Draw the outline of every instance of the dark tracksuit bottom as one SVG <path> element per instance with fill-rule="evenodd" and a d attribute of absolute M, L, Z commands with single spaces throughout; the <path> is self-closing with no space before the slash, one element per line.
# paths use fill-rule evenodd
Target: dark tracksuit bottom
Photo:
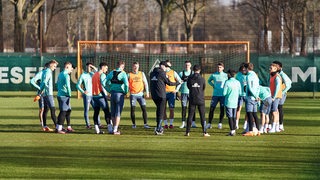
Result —
<path fill-rule="evenodd" d="M 204 133 L 206 133 L 205 126 L 206 126 L 205 123 L 206 119 L 205 121 L 205 104 L 197 105 L 196 105 L 189 103 L 188 116 L 187 123 L 187 127 L 186 131 L 187 133 L 191 131 L 190 130 L 191 124 L 195 114 L 196 107 L 198 107 L 198 109 L 200 116 L 201 124 L 203 132 Z"/>

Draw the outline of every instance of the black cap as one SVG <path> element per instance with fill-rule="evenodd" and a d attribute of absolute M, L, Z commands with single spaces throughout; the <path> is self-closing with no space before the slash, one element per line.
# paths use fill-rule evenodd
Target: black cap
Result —
<path fill-rule="evenodd" d="M 162 66 L 160 65 L 164 65 L 166 67 L 170 67 L 167 63 L 166 61 L 161 61 L 159 65 Z"/>

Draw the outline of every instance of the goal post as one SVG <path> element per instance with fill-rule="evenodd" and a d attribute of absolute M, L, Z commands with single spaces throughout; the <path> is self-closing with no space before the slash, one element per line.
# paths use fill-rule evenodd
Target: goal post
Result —
<path fill-rule="evenodd" d="M 172 68 L 177 72 L 184 70 L 184 63 L 186 60 L 190 60 L 192 64 L 199 64 L 202 68 L 202 74 L 210 74 L 216 70 L 216 65 L 219 61 L 225 64 L 226 69 L 231 69 L 238 70 L 239 66 L 241 63 L 250 61 L 250 41 L 194 41 L 190 42 L 184 41 L 78 41 L 77 54 L 77 77 L 79 77 L 85 67 L 86 62 L 92 62 L 97 68 L 101 62 L 105 62 L 109 65 L 109 70 L 116 68 L 116 62 L 119 60 L 123 60 L 126 64 L 125 71 L 127 72 L 131 71 L 131 64 L 136 61 L 140 63 L 140 70 L 144 72 L 148 76 L 151 71 L 160 61 L 169 59 L 172 64 Z M 80 97 L 80 93 L 78 91 L 78 98 Z"/>

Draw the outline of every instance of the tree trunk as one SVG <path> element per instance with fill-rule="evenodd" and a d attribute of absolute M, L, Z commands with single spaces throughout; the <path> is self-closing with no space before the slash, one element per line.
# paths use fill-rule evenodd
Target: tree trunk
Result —
<path fill-rule="evenodd" d="M 42 52 L 45 53 L 47 52 L 47 39 L 48 37 L 47 33 L 44 33 L 44 34 L 42 38 Z"/>
<path fill-rule="evenodd" d="M 26 27 L 26 23 L 22 20 L 19 19 L 17 15 L 15 15 L 15 17 L 14 24 L 15 22 L 14 29 L 14 52 L 24 52 L 25 46 L 25 40 L 27 28 Z"/>
<path fill-rule="evenodd" d="M 301 45 L 300 53 L 303 57 L 304 56 L 307 54 L 306 49 L 306 38 L 307 22 L 307 8 L 304 8 L 304 10 L 302 16 L 302 20 L 301 35 L 301 43 L 300 47 Z"/>
<path fill-rule="evenodd" d="M 4 52 L 4 45 L 3 30 L 3 15 L 2 17 L 3 12 L 2 12 L 3 10 L 2 1 L 0 1 L 0 52 Z"/>
<path fill-rule="evenodd" d="M 169 17 L 170 13 L 165 8 L 161 8 L 160 27 L 159 25 L 160 37 L 160 41 L 168 41 L 169 39 Z M 167 51 L 167 45 L 165 44 L 161 44 L 161 51 L 162 53 L 166 53 Z"/>
<path fill-rule="evenodd" d="M 186 37 L 187 35 L 186 40 L 189 42 L 193 42 L 194 38 L 193 37 L 193 26 L 191 24 L 187 24 L 186 22 Z M 187 47 L 187 53 L 192 53 L 193 51 L 193 44 L 188 44 Z"/>
<path fill-rule="evenodd" d="M 293 55 L 295 51 L 294 50 L 294 30 L 292 29 L 290 30 L 289 31 L 289 54 Z M 292 24 L 294 24 L 293 22 Z"/>
<path fill-rule="evenodd" d="M 268 33 L 269 27 L 268 29 L 269 25 L 269 18 L 266 14 L 264 17 L 264 51 L 265 53 L 269 53 L 269 46 L 268 37 Z"/>
<path fill-rule="evenodd" d="M 113 14 L 109 9 L 108 11 L 106 11 L 105 17 L 106 31 L 107 39 L 108 41 L 112 41 L 113 39 Z"/>

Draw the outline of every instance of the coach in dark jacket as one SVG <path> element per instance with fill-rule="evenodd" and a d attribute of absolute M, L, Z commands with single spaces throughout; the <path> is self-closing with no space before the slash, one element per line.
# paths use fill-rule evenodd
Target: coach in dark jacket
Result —
<path fill-rule="evenodd" d="M 199 65 L 194 65 L 193 69 L 194 73 L 194 74 L 189 77 L 187 81 L 187 86 L 189 90 L 189 103 L 188 118 L 186 132 L 185 136 L 189 136 L 190 129 L 192 120 L 195 113 L 196 106 L 198 106 L 201 122 L 203 132 L 203 136 L 211 136 L 206 132 L 205 107 L 205 102 L 204 93 L 206 85 L 205 79 L 200 75 L 200 73 L 201 69 Z"/>
<path fill-rule="evenodd" d="M 161 126 L 163 118 L 165 113 L 166 97 L 166 84 L 170 86 L 174 86 L 179 84 L 179 82 L 174 83 L 169 81 L 169 80 L 166 75 L 165 71 L 167 67 L 169 67 L 167 63 L 165 61 L 161 61 L 159 67 L 154 69 L 150 74 L 150 89 L 152 98 L 157 107 L 156 114 L 157 126 L 155 129 L 155 135 L 160 135 L 164 132 Z"/>

